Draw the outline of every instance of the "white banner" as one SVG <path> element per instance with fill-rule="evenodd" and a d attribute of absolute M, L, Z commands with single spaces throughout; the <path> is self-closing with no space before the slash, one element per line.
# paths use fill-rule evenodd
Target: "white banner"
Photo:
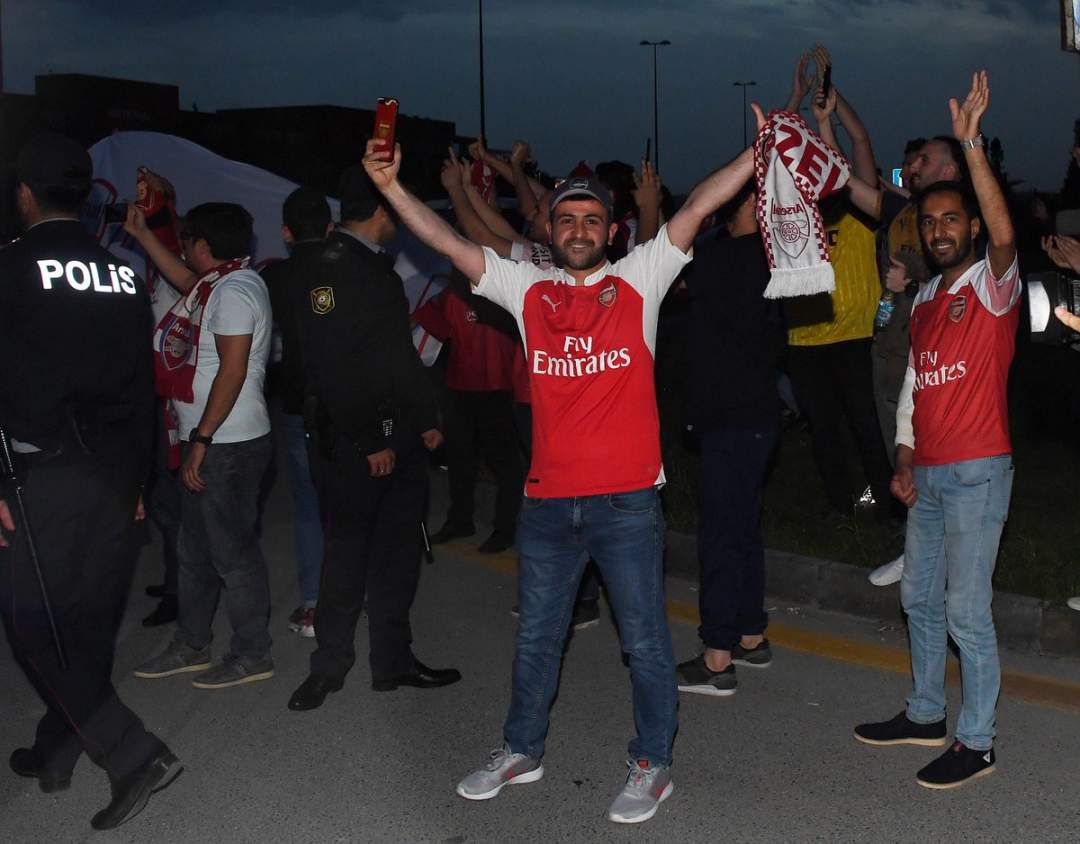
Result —
<path fill-rule="evenodd" d="M 255 243 L 252 258 L 256 268 L 289 255 L 281 238 L 282 204 L 297 184 L 251 165 L 226 159 L 197 144 L 175 136 L 152 132 L 118 132 L 98 142 L 89 151 L 94 167 L 94 186 L 89 205 L 87 224 L 102 243 L 146 279 L 151 291 L 155 316 L 159 319 L 178 297 L 176 291 L 161 280 L 143 252 L 118 224 L 105 224 L 104 209 L 107 204 L 134 199 L 137 169 L 142 165 L 168 179 L 176 189 L 178 214 L 207 201 L 233 202 L 243 206 L 254 218 Z M 448 263 L 415 240 L 407 231 L 401 231 L 389 250 L 398 255 L 396 267 L 403 280 L 411 311 L 445 287 Z M 414 332 L 414 341 L 426 366 L 433 364 L 442 344 L 418 327 Z M 334 220 L 338 219 L 339 202 L 328 197 Z"/>

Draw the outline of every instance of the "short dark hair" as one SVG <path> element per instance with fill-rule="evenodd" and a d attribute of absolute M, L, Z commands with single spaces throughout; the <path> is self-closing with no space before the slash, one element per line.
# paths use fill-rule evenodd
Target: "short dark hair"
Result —
<path fill-rule="evenodd" d="M 932 195 L 944 193 L 952 193 L 959 196 L 963 207 L 969 218 L 974 219 L 980 218 L 980 211 L 977 198 L 968 184 L 960 181 L 938 181 L 928 186 L 919 193 L 917 200 L 917 213 L 921 217 L 925 201 Z"/>
<path fill-rule="evenodd" d="M 293 237 L 298 241 L 322 239 L 331 220 L 331 210 L 325 197 L 321 192 L 301 186 L 288 195 L 283 206 L 283 223 L 290 231 Z"/>
<path fill-rule="evenodd" d="M 905 158 L 914 152 L 918 152 L 924 146 L 927 141 L 927 139 L 923 137 L 919 137 L 907 141 L 904 148 L 904 156 Z"/>
<path fill-rule="evenodd" d="M 756 179 L 751 175 L 733 197 L 723 204 L 717 211 L 716 219 L 718 223 L 725 225 L 731 221 L 747 199 L 756 192 Z"/>
<path fill-rule="evenodd" d="M 213 257 L 222 260 L 230 260 L 250 255 L 253 237 L 253 219 L 250 213 L 236 203 L 210 202 L 198 205 L 189 210 L 183 219 L 180 231 L 180 239 L 189 241 L 206 240 Z"/>
<path fill-rule="evenodd" d="M 362 221 L 370 219 L 380 207 L 385 207 L 381 194 L 375 189 L 362 164 L 357 164 L 349 167 L 343 172 L 339 181 L 340 211 L 340 218 L 343 222 L 347 220 Z"/>
<path fill-rule="evenodd" d="M 952 161 L 956 164 L 958 172 L 958 181 L 966 181 L 968 178 L 968 170 L 966 160 L 961 146 L 959 142 L 955 137 L 944 135 L 938 135 L 929 140 L 945 144 L 948 147 Z"/>
<path fill-rule="evenodd" d="M 70 138 L 51 131 L 43 131 L 34 135 L 20 150 L 15 165 L 16 182 L 26 185 L 41 211 L 54 213 L 79 214 L 91 190 L 92 168 L 91 159 L 85 148 Z"/>

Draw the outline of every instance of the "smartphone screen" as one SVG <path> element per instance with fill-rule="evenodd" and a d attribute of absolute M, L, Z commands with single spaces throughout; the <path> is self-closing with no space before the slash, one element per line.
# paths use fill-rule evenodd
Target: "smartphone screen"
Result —
<path fill-rule="evenodd" d="M 376 106 L 373 138 L 378 142 L 375 151 L 380 154 L 381 160 L 386 161 L 393 161 L 396 135 L 396 122 L 398 111 L 398 100 L 394 98 L 378 98 Z"/>
<path fill-rule="evenodd" d="M 892 183 L 900 187 L 903 187 L 902 168 L 892 168 Z"/>

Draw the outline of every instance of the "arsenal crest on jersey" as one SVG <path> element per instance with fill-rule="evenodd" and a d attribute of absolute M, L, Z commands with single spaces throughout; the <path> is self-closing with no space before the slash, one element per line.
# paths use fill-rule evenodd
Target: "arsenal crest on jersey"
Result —
<path fill-rule="evenodd" d="M 310 292 L 312 311 L 318 315 L 325 315 L 332 311 L 335 306 L 335 302 L 333 288 L 328 286 L 313 289 Z"/>
<path fill-rule="evenodd" d="M 955 323 L 959 323 L 962 319 L 966 311 L 966 296 L 962 295 L 954 298 L 948 305 L 948 317 L 951 322 Z"/>
<path fill-rule="evenodd" d="M 617 288 L 613 282 L 607 285 L 598 295 L 598 300 L 599 304 L 605 307 L 611 307 L 617 300 Z"/>

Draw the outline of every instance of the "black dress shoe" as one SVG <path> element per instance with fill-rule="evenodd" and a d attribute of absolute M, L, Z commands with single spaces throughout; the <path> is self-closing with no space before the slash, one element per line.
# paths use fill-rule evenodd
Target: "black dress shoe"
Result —
<path fill-rule="evenodd" d="M 408 673 L 379 678 L 373 677 L 372 688 L 377 691 L 389 691 L 394 690 L 400 686 L 410 686 L 420 688 L 435 688 L 450 685 L 457 682 L 462 678 L 459 671 L 455 669 L 433 669 L 424 665 L 418 660 L 414 659 L 414 670 Z"/>
<path fill-rule="evenodd" d="M 475 526 L 470 523 L 456 523 L 447 522 L 440 530 L 431 536 L 429 540 L 432 545 L 445 543 L 454 539 L 472 537 L 475 533 Z"/>
<path fill-rule="evenodd" d="M 45 793 L 52 793 L 65 790 L 71 786 L 71 776 L 61 776 L 44 769 L 37 751 L 32 748 L 20 748 L 13 751 L 9 760 L 9 764 L 13 772 L 22 777 L 38 779 L 41 791 Z"/>
<path fill-rule="evenodd" d="M 478 547 L 478 552 L 488 554 L 499 553 L 512 547 L 515 541 L 515 534 L 511 532 L 496 530 Z"/>
<path fill-rule="evenodd" d="M 298 687 L 288 701 L 288 709 L 295 711 L 305 711 L 320 707 L 329 693 L 342 690 L 344 680 L 323 675 L 312 674 Z"/>
<path fill-rule="evenodd" d="M 151 627 L 158 626 L 175 621 L 178 616 L 178 600 L 176 596 L 166 595 L 160 601 L 158 605 L 153 612 L 142 620 L 143 627 Z"/>
<path fill-rule="evenodd" d="M 167 588 L 165 584 L 157 584 L 146 587 L 145 594 L 150 597 L 159 598 L 165 597 L 167 593 Z"/>
<path fill-rule="evenodd" d="M 97 830 L 111 829 L 129 820 L 140 812 L 146 805 L 152 793 L 159 791 L 171 784 L 182 771 L 182 767 L 177 758 L 167 749 L 163 749 L 148 762 L 125 778 L 111 783 L 112 799 L 108 806 L 93 816 L 91 826 Z"/>

